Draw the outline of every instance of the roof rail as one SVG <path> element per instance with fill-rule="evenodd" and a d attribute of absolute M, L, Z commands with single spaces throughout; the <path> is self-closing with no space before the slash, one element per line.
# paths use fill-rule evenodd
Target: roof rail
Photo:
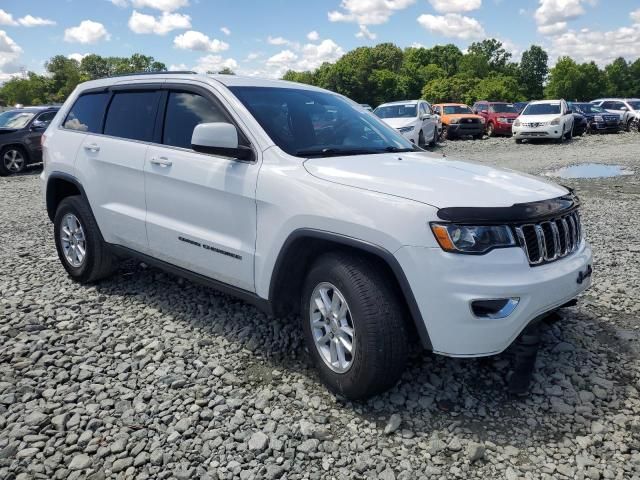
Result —
<path fill-rule="evenodd" d="M 143 72 L 135 72 L 112 75 L 108 77 L 102 77 L 105 78 L 114 78 L 128 76 L 152 75 L 173 74 L 198 74 L 194 71 L 180 70 L 174 71 L 165 71 Z"/>

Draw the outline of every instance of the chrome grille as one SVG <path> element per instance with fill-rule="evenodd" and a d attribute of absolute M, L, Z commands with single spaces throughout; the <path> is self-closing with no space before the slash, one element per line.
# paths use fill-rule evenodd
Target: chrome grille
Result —
<path fill-rule="evenodd" d="M 535 224 L 526 224 L 515 227 L 517 237 L 521 246 L 525 252 L 531 265 L 539 265 L 551 262 L 567 256 L 572 253 L 579 247 L 581 240 L 581 226 L 579 214 L 576 210 L 569 214 Z"/>

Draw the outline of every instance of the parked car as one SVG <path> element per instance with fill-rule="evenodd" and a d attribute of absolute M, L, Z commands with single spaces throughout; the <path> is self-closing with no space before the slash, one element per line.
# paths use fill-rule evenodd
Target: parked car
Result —
<path fill-rule="evenodd" d="M 520 113 L 513 104 L 505 102 L 497 102 L 479 101 L 474 104 L 472 109 L 474 113 L 481 115 L 485 120 L 486 132 L 489 137 L 497 135 L 505 135 L 510 136 L 512 133 L 512 124 Z"/>
<path fill-rule="evenodd" d="M 530 102 L 517 102 L 515 103 L 514 104 L 514 108 L 518 111 L 516 112 L 521 113 L 524 109 Z"/>
<path fill-rule="evenodd" d="M 514 123 L 512 128 L 516 143 L 522 143 L 523 140 L 540 139 L 553 139 L 560 143 L 567 139 L 571 139 L 573 135 L 574 120 L 572 112 L 569 108 L 565 100 L 546 100 L 542 101 L 535 101 L 528 104 Z"/>
<path fill-rule="evenodd" d="M 575 110 L 570 107 L 572 111 L 573 119 L 573 126 L 572 137 L 581 136 L 588 130 L 588 122 L 587 117 Z"/>
<path fill-rule="evenodd" d="M 475 139 L 480 139 L 483 137 L 485 128 L 485 120 L 482 116 L 474 114 L 470 108 L 465 104 L 453 103 L 433 104 L 434 111 L 439 115 L 442 122 L 443 136 L 448 139 L 459 138 L 465 136 L 471 136 Z"/>
<path fill-rule="evenodd" d="M 433 112 L 430 104 L 423 100 L 412 100 L 410 101 L 401 101 L 382 104 L 375 109 L 373 113 L 380 118 L 387 124 L 393 128 L 397 129 L 404 137 L 421 147 L 425 146 L 427 141 L 430 147 L 435 145 L 439 136 L 438 127 L 438 118 Z"/>
<path fill-rule="evenodd" d="M 25 107 L 27 108 L 13 109 L 0 113 L 0 176 L 5 176 L 22 172 L 28 165 L 42 162 L 41 137 L 60 107 Z"/>
<path fill-rule="evenodd" d="M 586 130 L 591 133 L 606 132 L 613 133 L 617 133 L 623 128 L 622 117 L 618 114 L 609 112 L 601 107 L 591 103 L 579 102 L 568 102 L 569 107 L 575 112 L 578 112 L 586 117 L 588 125 Z"/>
<path fill-rule="evenodd" d="M 366 110 L 372 112 L 373 110 L 373 109 L 370 105 L 365 103 L 366 104 L 359 104 Z"/>
<path fill-rule="evenodd" d="M 592 103 L 605 109 L 607 112 L 619 114 L 622 118 L 623 126 L 626 131 L 640 131 L 639 127 L 640 123 L 640 99 L 634 98 L 629 99 L 617 98 L 605 98 L 591 101 Z"/>
<path fill-rule="evenodd" d="M 60 262 L 70 277 L 81 284 L 95 282 L 112 274 L 118 258 L 133 257 L 245 299 L 271 314 L 300 316 L 299 331 L 324 382 L 334 391 L 350 399 L 364 399 L 394 386 L 403 372 L 412 340 L 439 354 L 458 357 L 490 356 L 505 350 L 531 324 L 573 300 L 591 284 L 592 253 L 580 226 L 579 201 L 571 190 L 542 179 L 484 165 L 451 160 L 423 150 L 343 96 L 308 85 L 231 75 L 209 75 L 161 73 L 94 80 L 82 84 L 71 94 L 45 134 L 42 188 Z M 317 133 L 312 120 L 324 108 L 336 122 Z"/>

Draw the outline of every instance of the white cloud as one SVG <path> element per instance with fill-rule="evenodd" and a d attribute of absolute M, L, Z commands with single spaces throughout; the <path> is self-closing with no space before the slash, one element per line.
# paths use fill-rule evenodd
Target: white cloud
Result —
<path fill-rule="evenodd" d="M 282 37 L 276 37 L 268 36 L 267 41 L 269 44 L 278 46 L 290 44 L 289 40 L 286 39 Z"/>
<path fill-rule="evenodd" d="M 128 7 L 128 1 L 126 0 L 109 0 L 112 4 L 116 6 L 121 8 L 125 8 Z"/>
<path fill-rule="evenodd" d="M 179 64 L 171 64 L 168 69 L 170 71 L 186 71 L 190 70 L 188 66 L 187 68 L 187 65 L 183 63 Z"/>
<path fill-rule="evenodd" d="M 469 12 L 480 8 L 483 0 L 429 0 L 430 3 L 435 10 L 440 13 L 456 13 Z"/>
<path fill-rule="evenodd" d="M 370 40 L 372 40 L 376 39 L 377 35 L 369 30 L 366 25 L 359 25 L 359 31 L 354 35 L 358 38 L 366 38 Z"/>
<path fill-rule="evenodd" d="M 150 8 L 159 10 L 163 12 L 172 12 L 181 8 L 189 5 L 189 0 L 131 0 L 131 4 L 136 8 L 142 9 L 143 8 Z"/>
<path fill-rule="evenodd" d="M 394 12 L 404 9 L 415 3 L 415 0 L 342 0 L 340 6 L 343 11 L 331 11 L 327 14 L 330 22 L 354 22 L 360 25 L 376 25 L 386 23 Z"/>
<path fill-rule="evenodd" d="M 236 60 L 232 58 L 226 58 L 226 59 L 219 55 L 206 55 L 206 56 L 199 58 L 196 65 L 193 69 L 194 70 L 199 73 L 205 73 L 210 71 L 217 72 L 227 68 L 234 70 L 238 68 L 238 64 Z"/>
<path fill-rule="evenodd" d="M 226 43 L 217 39 L 211 39 L 206 35 L 197 31 L 190 30 L 174 38 L 174 44 L 176 48 L 203 51 L 208 51 L 216 53 L 228 50 L 229 44 Z"/>
<path fill-rule="evenodd" d="M 548 35 L 552 35 L 557 33 L 566 29 L 566 21 L 573 20 L 585 14 L 584 3 L 594 4 L 596 0 L 539 0 L 539 6 L 533 15 L 538 26 L 538 31 L 543 34 Z"/>
<path fill-rule="evenodd" d="M 140 13 L 134 9 L 128 23 L 129 28 L 134 32 L 140 34 L 151 34 L 164 35 L 173 30 L 178 29 L 185 29 L 191 27 L 191 20 L 190 16 L 176 13 L 163 12 L 161 16 L 157 17 Z"/>
<path fill-rule="evenodd" d="M 261 57 L 262 55 L 261 53 L 255 52 L 250 52 L 247 56 L 245 61 L 252 61 L 257 59 Z"/>
<path fill-rule="evenodd" d="M 267 60 L 266 64 L 277 65 L 288 65 L 294 63 L 298 59 L 298 55 L 290 50 L 284 50 L 274 55 Z"/>
<path fill-rule="evenodd" d="M 77 60 L 75 61 L 81 62 L 83 58 L 90 54 L 87 53 L 87 54 L 76 53 L 72 53 L 67 56 L 67 58 Z"/>
<path fill-rule="evenodd" d="M 329 62 L 334 62 L 344 55 L 344 50 L 331 39 L 326 39 L 318 44 L 314 44 L 310 43 L 303 46 L 302 51 L 302 57 L 298 63 L 297 67 L 306 70 L 318 68 L 322 63 Z"/>
<path fill-rule="evenodd" d="M 95 43 L 101 40 L 109 40 L 110 36 L 103 24 L 89 20 L 83 20 L 78 26 L 67 28 L 64 33 L 64 40 L 67 42 L 74 42 L 86 44 Z"/>
<path fill-rule="evenodd" d="M 19 24 L 26 27 L 45 26 L 49 26 L 56 25 L 55 21 L 47 19 L 40 17 L 35 17 L 29 14 L 18 20 Z"/>
<path fill-rule="evenodd" d="M 16 44 L 14 40 L 7 35 L 5 31 L 0 30 L 0 81 L 4 81 L 10 79 L 15 74 L 20 72 L 21 67 L 18 63 L 18 60 L 22 52 L 22 48 Z"/>
<path fill-rule="evenodd" d="M 312 31 L 307 34 L 307 39 L 310 41 L 318 41 L 320 38 L 319 33 L 316 31 Z"/>
<path fill-rule="evenodd" d="M 594 61 L 600 65 L 604 65 L 613 61 L 618 57 L 632 59 L 640 57 L 640 23 L 630 26 L 626 26 L 610 31 L 598 31 L 587 29 L 583 29 L 579 31 L 569 31 L 550 39 L 548 49 L 552 58 L 556 59 L 560 56 L 568 55 L 580 62 Z"/>
<path fill-rule="evenodd" d="M 231 30 L 229 28 L 222 26 L 220 29 L 221 32 L 228 36 L 231 35 Z"/>
<path fill-rule="evenodd" d="M 419 24 L 432 33 L 447 37 L 459 38 L 465 40 L 482 38 L 486 36 L 485 30 L 478 20 L 473 18 L 456 14 L 447 14 L 442 16 L 438 16 L 423 14 L 417 20 Z"/>
<path fill-rule="evenodd" d="M 640 24 L 640 8 L 636 10 L 629 13 L 632 20 L 636 23 Z"/>
<path fill-rule="evenodd" d="M 0 9 L 0 25 L 14 26 L 18 25 L 17 21 L 13 19 L 13 15 L 7 12 L 2 9 Z"/>

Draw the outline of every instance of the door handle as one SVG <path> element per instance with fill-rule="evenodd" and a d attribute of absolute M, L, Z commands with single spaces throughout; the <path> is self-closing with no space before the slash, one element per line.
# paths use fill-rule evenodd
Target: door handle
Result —
<path fill-rule="evenodd" d="M 150 161 L 151 164 L 160 166 L 164 167 L 168 167 L 172 165 L 172 161 L 168 160 L 168 158 L 166 157 L 152 157 Z"/>
<path fill-rule="evenodd" d="M 93 143 L 92 144 L 88 144 L 84 146 L 84 149 L 91 152 L 98 152 L 100 151 L 100 147 L 97 144 Z"/>

